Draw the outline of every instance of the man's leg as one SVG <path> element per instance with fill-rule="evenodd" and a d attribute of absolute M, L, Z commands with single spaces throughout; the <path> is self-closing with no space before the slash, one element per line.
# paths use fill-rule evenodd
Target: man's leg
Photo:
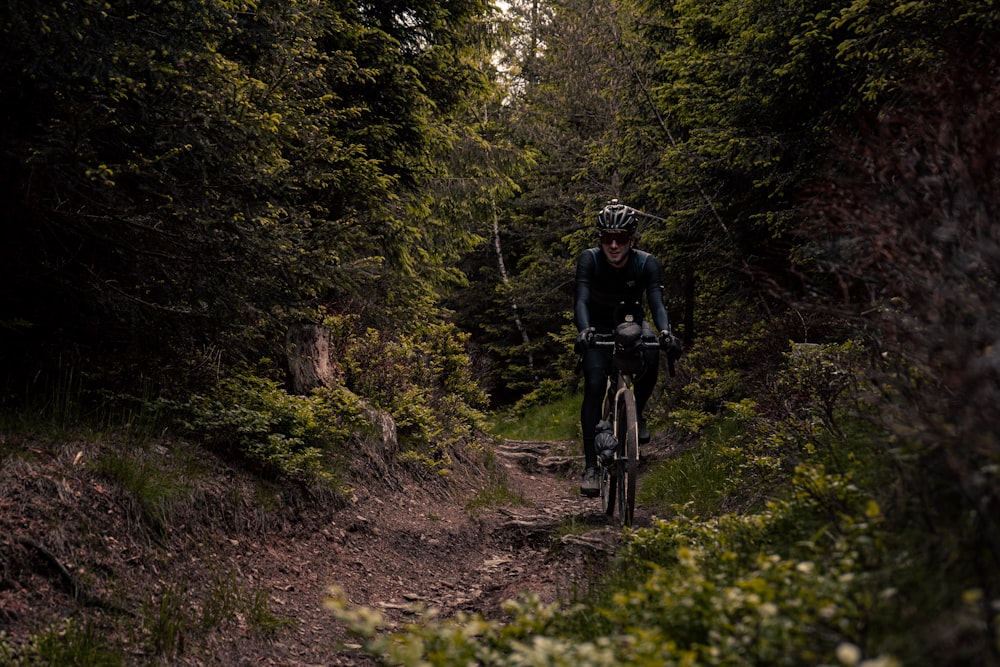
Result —
<path fill-rule="evenodd" d="M 592 497 L 600 494 L 600 482 L 597 472 L 597 456 L 594 442 L 597 423 L 600 419 L 607 380 L 607 371 L 610 353 L 603 349 L 590 349 L 585 353 L 582 366 L 584 378 L 584 395 L 581 407 L 581 427 L 585 460 L 585 468 L 580 488 L 581 494 Z"/>

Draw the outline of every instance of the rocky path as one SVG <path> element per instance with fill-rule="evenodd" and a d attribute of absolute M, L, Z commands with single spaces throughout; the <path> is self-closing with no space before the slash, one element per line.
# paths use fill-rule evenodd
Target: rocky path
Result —
<path fill-rule="evenodd" d="M 509 441 L 496 450 L 508 471 L 510 488 L 523 498 L 523 503 L 468 510 L 457 502 L 412 498 L 399 502 L 409 509 L 405 514 L 378 502 L 371 519 L 375 537 L 385 551 L 377 556 L 383 572 L 390 572 L 387 583 L 366 582 L 350 577 L 340 583 L 349 594 L 354 590 L 359 602 L 390 611 L 386 616 L 399 617 L 391 612 L 414 601 L 438 607 L 445 616 L 459 610 L 489 615 L 497 612 L 502 601 L 527 591 L 551 602 L 581 583 L 578 579 L 587 571 L 582 563 L 610 559 L 622 531 L 602 514 L 599 500 L 580 498 L 578 491 L 578 459 L 563 453 L 569 443 Z M 370 544 L 360 545 L 349 539 L 345 550 L 370 554 Z"/>
<path fill-rule="evenodd" d="M 390 629 L 414 621 L 413 606 L 435 607 L 443 617 L 461 611 L 493 616 L 500 614 L 502 602 L 530 592 L 546 603 L 567 598 L 586 587 L 587 577 L 609 564 L 622 533 L 620 528 L 602 514 L 599 499 L 581 498 L 578 492 L 579 458 L 572 454 L 573 443 L 508 441 L 496 450 L 508 472 L 510 488 L 522 496 L 524 503 L 468 510 L 463 500 L 434 498 L 411 486 L 391 498 L 361 498 L 355 512 L 345 515 L 345 523 L 331 528 L 331 558 L 325 563 L 303 564 L 299 571 L 324 568 L 327 576 L 316 576 L 313 585 L 297 592 L 296 615 L 307 617 L 289 642 L 276 641 L 264 648 L 267 665 L 343 665 L 372 663 L 352 650 L 353 641 L 334 625 L 326 611 L 315 612 L 326 582 L 341 588 L 351 602 L 381 611 Z M 314 626 L 316 634 L 304 629 Z"/>

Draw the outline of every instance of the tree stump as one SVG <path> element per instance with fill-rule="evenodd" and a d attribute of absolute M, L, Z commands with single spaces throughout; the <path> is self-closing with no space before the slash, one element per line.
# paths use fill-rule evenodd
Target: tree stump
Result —
<path fill-rule="evenodd" d="M 290 387 L 293 394 L 308 395 L 314 389 L 321 387 L 332 387 L 338 380 L 338 369 L 330 355 L 330 331 L 325 327 L 313 324 L 297 324 L 291 326 L 286 334 L 285 347 L 290 377 Z"/>

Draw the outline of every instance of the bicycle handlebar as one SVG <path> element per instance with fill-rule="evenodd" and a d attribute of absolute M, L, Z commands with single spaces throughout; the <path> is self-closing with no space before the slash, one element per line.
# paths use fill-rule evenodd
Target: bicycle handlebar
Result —
<path fill-rule="evenodd" d="M 590 345 L 594 347 L 612 347 L 615 345 L 614 334 L 594 334 L 594 338 Z M 640 340 L 638 347 L 645 349 L 661 349 L 661 343 L 657 340 L 647 340 Z"/>
<path fill-rule="evenodd" d="M 605 334 L 593 333 L 591 341 L 587 344 L 596 348 L 607 347 L 613 348 L 616 342 L 614 334 Z M 657 350 L 666 349 L 661 344 L 660 340 L 641 339 L 638 344 L 639 348 L 645 350 Z M 668 372 L 671 377 L 675 377 L 675 364 L 676 358 L 672 355 L 668 354 L 667 358 L 668 362 Z"/>

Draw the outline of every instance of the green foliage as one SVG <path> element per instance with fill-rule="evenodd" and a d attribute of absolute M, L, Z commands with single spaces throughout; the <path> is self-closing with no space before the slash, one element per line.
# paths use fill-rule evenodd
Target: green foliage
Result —
<path fill-rule="evenodd" d="M 682 519 L 635 532 L 629 549 L 642 560 L 659 563 L 638 586 L 613 595 L 605 615 L 618 626 L 641 637 L 633 665 L 651 657 L 648 646 L 672 645 L 676 654 L 703 664 L 757 663 L 774 664 L 833 663 L 839 647 L 848 644 L 865 647 L 865 629 L 880 600 L 872 569 L 879 565 L 878 506 L 844 480 L 817 470 L 801 469 L 793 499 L 770 503 L 762 513 L 723 516 L 717 521 L 691 521 Z M 833 524 L 826 518 L 835 511 L 837 519 Z"/>
<path fill-rule="evenodd" d="M 412 332 L 400 332 L 390 335 L 375 329 L 362 327 L 357 317 L 331 316 L 325 321 L 333 333 L 334 357 L 339 359 L 344 372 L 344 384 L 354 392 L 390 414 L 395 421 L 400 444 L 412 450 L 404 455 L 410 460 L 448 467 L 447 452 L 450 447 L 470 441 L 475 431 L 486 427 L 482 410 L 486 405 L 487 397 L 475 380 L 466 350 L 468 337 L 451 324 L 440 322 L 411 323 Z"/>
<path fill-rule="evenodd" d="M 424 309 L 455 276 L 451 259 L 476 239 L 450 224 L 453 219 L 430 210 L 423 186 L 429 177 L 443 174 L 465 112 L 491 93 L 486 67 L 491 34 L 482 21 L 491 14 L 486 1 L 392 3 L 392 7 L 360 7 L 314 0 L 295 2 L 116 3 L 84 2 L 58 6 L 19 1 L 4 5 L 0 22 L 4 34 L 1 117 L 8 132 L 3 135 L 3 194 L 8 214 L 0 242 L 3 361 L 29 378 L 58 354 L 74 352 L 73 362 L 95 372 L 134 367 L 184 383 L 183 359 L 202 350 L 225 350 L 224 363 L 277 355 L 287 323 L 314 316 L 318 304 L 367 303 L 391 330 L 415 309 Z M 118 379 L 127 383 L 141 373 L 121 373 Z"/>
<path fill-rule="evenodd" d="M 86 624 L 82 626 L 69 618 L 60 626 L 50 628 L 33 636 L 26 645 L 18 647 L 11 646 L 2 631 L 0 634 L 0 664 L 10 667 L 42 667 L 58 665 L 72 665 L 82 667 L 118 667 L 126 664 L 124 657 L 103 642 L 98 629 Z"/>
<path fill-rule="evenodd" d="M 782 396 L 783 407 L 789 416 L 802 421 L 819 420 L 824 428 L 831 432 L 838 433 L 837 412 L 844 410 L 845 397 L 857 397 L 860 393 L 860 376 L 866 365 L 862 346 L 853 340 L 838 344 L 792 344 L 776 383 L 776 393 Z"/>
<path fill-rule="evenodd" d="M 891 464 L 883 448 L 886 433 L 869 425 L 869 411 L 859 398 L 865 370 L 865 353 L 858 343 L 799 345 L 794 343 L 775 368 L 768 336 L 753 340 L 722 346 L 722 350 L 736 350 L 731 357 L 712 355 L 718 360 L 765 358 L 766 375 L 738 364 L 728 372 L 736 380 L 731 386 L 760 398 L 725 401 L 715 415 L 686 407 L 673 410 L 668 420 L 677 432 L 697 436 L 697 445 L 654 465 L 640 485 L 640 499 L 664 514 L 678 511 L 703 516 L 758 505 L 783 485 L 798 463 L 806 461 L 840 470 L 861 470 L 872 489 L 891 477 Z M 704 402 L 703 387 L 718 387 L 719 372 L 713 365 L 697 360 L 685 369 L 690 373 L 682 395 L 697 406 Z M 760 384 L 764 376 L 770 376 L 766 385 Z"/>
<path fill-rule="evenodd" d="M 762 379 L 765 370 L 773 365 L 774 351 L 774 333 L 771 326 L 763 322 L 759 322 L 744 330 L 730 336 L 716 335 L 704 335 L 684 356 L 684 367 L 689 376 L 681 389 L 681 394 L 676 399 L 685 409 L 716 414 L 729 402 L 737 402 L 747 395 L 755 395 L 755 388 L 765 385 Z"/>
<path fill-rule="evenodd" d="M 555 404 L 566 398 L 566 387 L 564 383 L 548 379 L 542 381 L 531 391 L 527 393 L 512 407 L 510 412 L 517 416 L 523 416 L 531 409 L 541 405 L 550 405 Z"/>
<path fill-rule="evenodd" d="M 882 6 L 861 0 L 846 1 L 838 14 L 829 13 L 822 16 L 829 21 L 829 27 L 847 36 L 837 47 L 838 60 L 867 73 L 860 91 L 865 100 L 874 100 L 900 88 L 917 73 L 934 69 L 952 53 L 1000 27 L 1000 15 L 992 3 L 984 0 L 962 0 L 944 4 L 926 0 L 895 0 Z"/>
<path fill-rule="evenodd" d="M 566 394 L 566 387 L 554 382 L 542 384 L 536 392 L 529 393 L 509 411 L 500 412 L 495 414 L 491 430 L 494 435 L 509 439 L 536 440 L 575 441 L 580 438 L 580 408 L 582 396 L 576 393 Z"/>
<path fill-rule="evenodd" d="M 333 482 L 337 475 L 329 468 L 337 454 L 347 449 L 355 429 L 371 428 L 362 418 L 358 399 L 343 388 L 320 391 L 308 397 L 290 395 L 275 381 L 245 373 L 232 378 L 223 379 L 211 395 L 194 395 L 189 401 L 178 406 L 186 429 L 209 447 L 226 452 L 235 452 L 273 473 L 301 480 Z"/>

